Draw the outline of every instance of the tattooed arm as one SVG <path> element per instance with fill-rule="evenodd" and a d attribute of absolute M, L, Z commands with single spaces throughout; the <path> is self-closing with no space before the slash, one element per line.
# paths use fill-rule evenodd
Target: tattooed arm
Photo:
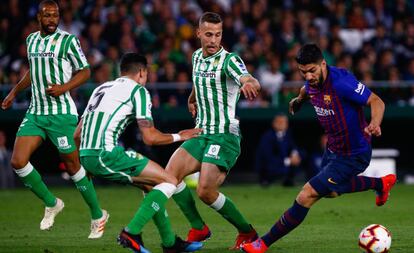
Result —
<path fill-rule="evenodd" d="M 143 140 L 146 145 L 163 145 L 170 144 L 177 141 L 183 141 L 197 136 L 202 131 L 199 129 L 191 129 L 183 130 L 176 134 L 169 134 L 163 133 L 154 127 L 153 121 L 145 119 L 138 119 L 137 122 L 143 137 Z"/>

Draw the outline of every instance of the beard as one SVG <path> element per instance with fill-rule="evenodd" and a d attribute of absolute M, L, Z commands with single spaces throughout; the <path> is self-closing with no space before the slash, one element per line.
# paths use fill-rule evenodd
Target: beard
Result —
<path fill-rule="evenodd" d="M 56 24 L 41 24 L 42 29 L 45 33 L 46 34 L 50 35 L 51 34 L 55 33 L 56 30 L 58 25 Z M 52 28 L 48 27 L 51 25 L 55 27 Z"/>
<path fill-rule="evenodd" d="M 323 78 L 323 76 L 322 71 L 318 79 L 318 85 L 322 85 L 324 81 Z"/>
<path fill-rule="evenodd" d="M 311 81 L 309 81 L 309 84 L 316 87 L 319 86 L 321 86 L 322 85 L 324 81 L 323 78 L 323 74 L 321 73 L 318 78 Z"/>

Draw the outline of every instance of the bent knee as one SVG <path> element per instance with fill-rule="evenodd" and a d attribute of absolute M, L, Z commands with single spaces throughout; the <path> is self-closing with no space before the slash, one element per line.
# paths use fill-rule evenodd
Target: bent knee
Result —
<path fill-rule="evenodd" d="M 13 156 L 11 160 L 11 162 L 12 168 L 17 169 L 15 170 L 21 169 L 27 165 L 29 161 L 27 160 L 29 159 L 19 156 Z"/>
<path fill-rule="evenodd" d="M 304 185 L 304 186 L 298 195 L 296 200 L 297 200 L 298 203 L 306 207 L 309 207 L 313 205 L 320 197 L 319 195 L 313 187 L 308 183 Z"/>
<path fill-rule="evenodd" d="M 163 180 L 163 183 L 164 182 L 172 184 L 176 186 L 178 183 L 178 182 L 177 178 L 172 175 L 171 175 L 167 173 L 166 172 Z M 162 182 L 158 182 L 161 183 L 162 183 Z"/>
<path fill-rule="evenodd" d="M 168 164 L 165 168 L 165 170 L 167 173 L 169 175 L 177 180 L 177 179 L 181 177 L 180 174 L 179 170 L 176 166 L 172 165 L 170 165 Z"/>
<path fill-rule="evenodd" d="M 213 189 L 206 187 L 201 186 L 197 187 L 197 194 L 200 199 L 201 200 L 206 204 L 210 205 L 211 204 L 217 199 L 217 193 Z"/>

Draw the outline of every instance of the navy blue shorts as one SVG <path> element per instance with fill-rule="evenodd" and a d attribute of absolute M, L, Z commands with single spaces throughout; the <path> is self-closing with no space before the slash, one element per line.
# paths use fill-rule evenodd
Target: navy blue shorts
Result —
<path fill-rule="evenodd" d="M 351 179 L 364 171 L 368 166 L 370 162 L 372 153 L 371 150 L 366 152 L 354 155 L 348 156 L 341 156 L 326 150 L 324 154 L 321 166 L 322 168 L 320 172 L 309 181 L 312 187 L 317 191 L 320 196 L 325 196 L 333 192 L 340 194 L 344 191 L 342 190 L 349 185 Z"/>

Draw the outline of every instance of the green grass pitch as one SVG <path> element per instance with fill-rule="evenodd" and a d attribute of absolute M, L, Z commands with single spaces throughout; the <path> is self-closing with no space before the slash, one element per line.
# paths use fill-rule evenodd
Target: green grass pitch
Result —
<path fill-rule="evenodd" d="M 39 231 L 39 223 L 43 214 L 43 208 L 40 201 L 27 189 L 9 190 L 0 190 L 0 252 L 31 252 L 52 253 L 71 252 L 130 252 L 116 244 L 116 238 L 119 231 L 131 218 L 142 199 L 141 191 L 132 187 L 96 187 L 102 207 L 108 210 L 111 216 L 103 238 L 98 240 L 88 240 L 89 226 L 89 215 L 86 207 L 75 188 L 52 188 L 53 192 L 65 201 L 65 209 L 56 219 L 54 227 L 51 231 Z M 362 228 L 373 223 L 378 223 L 387 227 L 392 233 L 391 253 L 414 252 L 414 207 L 413 200 L 414 186 L 398 185 L 393 190 L 389 202 L 383 207 L 375 207 L 375 195 L 372 191 L 345 195 L 335 199 L 323 199 L 312 208 L 302 225 L 270 248 L 269 252 L 298 253 L 362 252 L 357 247 L 358 235 Z M 284 188 L 276 186 L 264 189 L 257 186 L 247 185 L 222 187 L 222 192 L 232 198 L 241 211 L 262 236 L 292 202 L 300 188 Z M 236 236 L 236 230 L 214 211 L 197 200 L 197 204 L 202 215 L 213 232 L 211 239 L 206 242 L 201 252 L 209 253 L 228 252 Z M 185 238 L 189 225 L 172 200 L 167 205 L 173 228 L 181 237 Z M 153 253 L 161 252 L 160 239 L 152 222 L 144 228 L 143 238 L 146 245 Z"/>

